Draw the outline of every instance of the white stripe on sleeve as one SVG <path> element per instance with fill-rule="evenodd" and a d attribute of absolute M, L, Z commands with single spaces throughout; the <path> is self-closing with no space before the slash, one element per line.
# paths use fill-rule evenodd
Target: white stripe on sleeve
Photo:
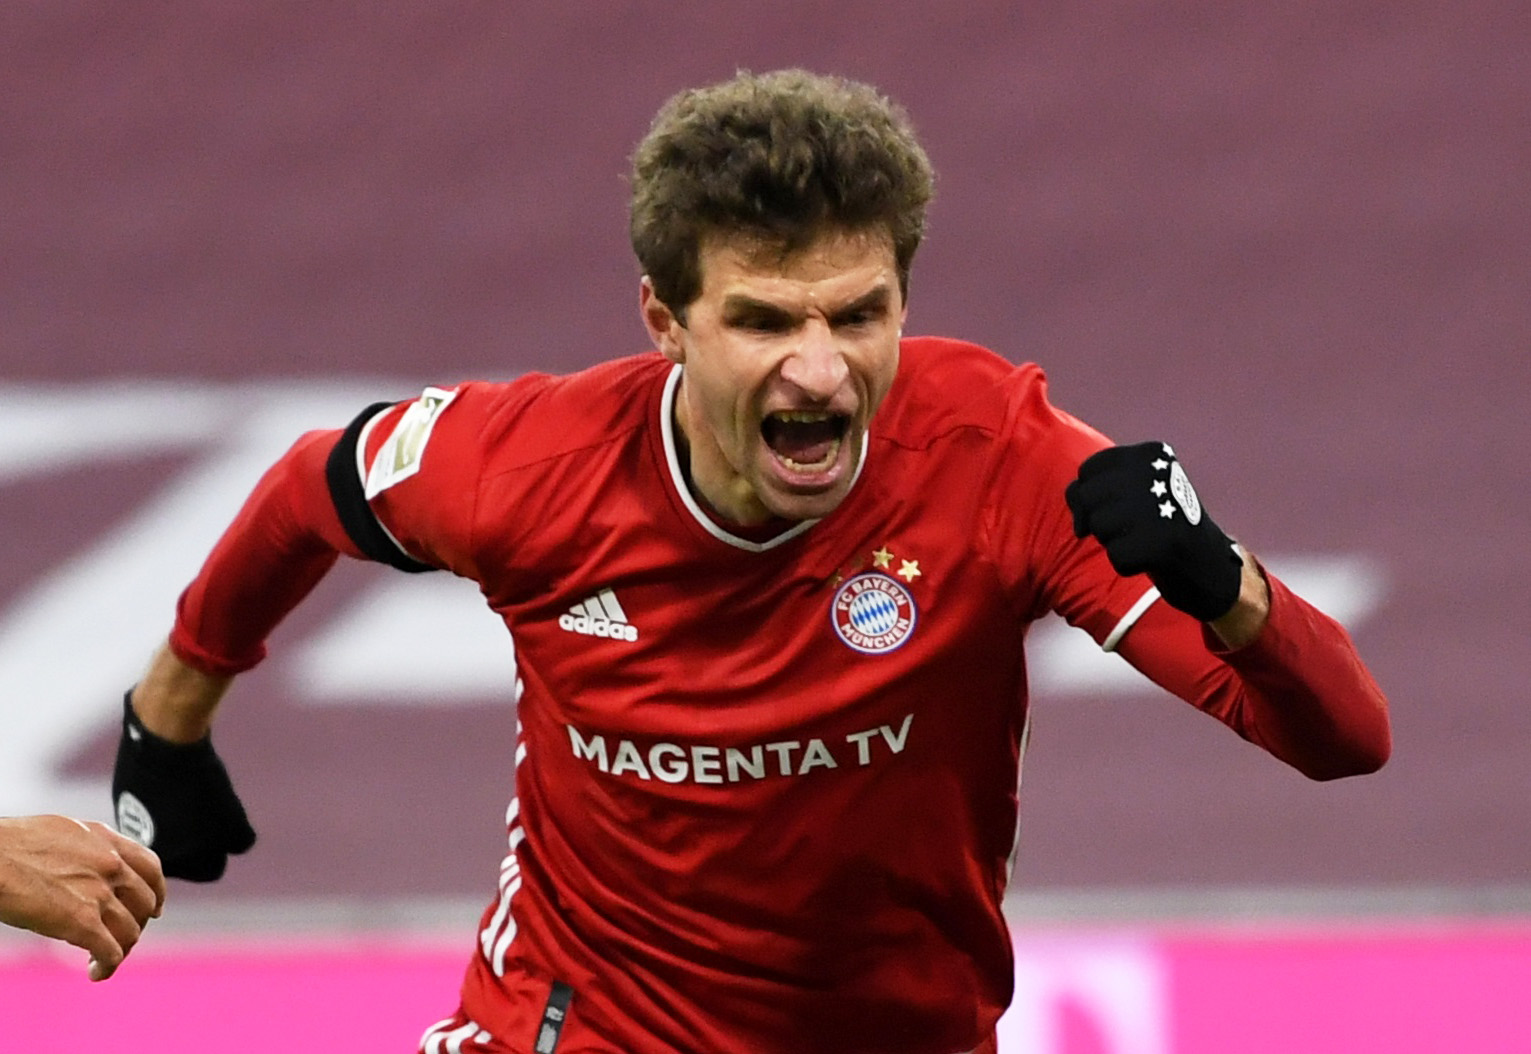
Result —
<path fill-rule="evenodd" d="M 1101 649 L 1106 652 L 1113 652 L 1128 631 L 1160 596 L 1159 589 L 1152 587 L 1143 594 L 1120 620 L 1101 643 Z"/>

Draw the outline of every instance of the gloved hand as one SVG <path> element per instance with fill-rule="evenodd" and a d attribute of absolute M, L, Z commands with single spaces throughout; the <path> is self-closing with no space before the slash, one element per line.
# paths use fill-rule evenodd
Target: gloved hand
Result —
<path fill-rule="evenodd" d="M 1228 614 L 1240 594 L 1242 557 L 1233 543 L 1208 516 L 1170 446 L 1157 441 L 1104 449 L 1082 462 L 1077 479 L 1066 487 L 1065 498 L 1072 512 L 1076 537 L 1094 536 L 1104 546 L 1113 568 L 1121 575 L 1146 574 L 1168 604 L 1206 623 Z"/>
<path fill-rule="evenodd" d="M 125 694 L 123 728 L 115 763 L 112 791 L 119 831 L 157 852 L 167 876 L 208 883 L 223 876 L 229 855 L 243 853 L 253 845 L 256 837 L 224 766 L 211 745 L 210 735 L 192 744 L 180 744 L 163 739 L 145 728 L 132 708 L 131 691 Z"/>

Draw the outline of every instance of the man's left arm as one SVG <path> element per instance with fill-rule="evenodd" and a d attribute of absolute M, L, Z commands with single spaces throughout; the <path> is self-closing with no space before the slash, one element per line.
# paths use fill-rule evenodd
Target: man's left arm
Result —
<path fill-rule="evenodd" d="M 1239 553 L 1241 560 L 1239 571 L 1239 592 L 1233 606 L 1223 615 L 1206 624 L 1226 650 L 1237 650 L 1255 641 L 1269 620 L 1271 600 L 1269 584 L 1259 565 L 1251 555 L 1241 549 Z"/>
<path fill-rule="evenodd" d="M 1266 574 L 1254 557 L 1232 542 L 1211 520 L 1170 447 L 1157 442 L 1105 449 L 1086 460 L 1065 492 L 1077 537 L 1099 540 L 1118 575 L 1146 574 L 1166 604 L 1151 604 L 1116 647 L 1122 656 L 1157 683 L 1229 724 L 1235 731 L 1316 780 L 1375 772 L 1389 757 L 1391 740 L 1386 700 L 1343 628 Z"/>

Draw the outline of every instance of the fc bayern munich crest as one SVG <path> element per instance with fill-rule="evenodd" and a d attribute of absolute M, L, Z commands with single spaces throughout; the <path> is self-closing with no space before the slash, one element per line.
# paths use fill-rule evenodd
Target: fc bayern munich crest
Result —
<path fill-rule="evenodd" d="M 845 581 L 834 595 L 830 612 L 831 622 L 839 638 L 852 649 L 869 654 L 888 652 L 901 646 L 913 632 L 917 621 L 917 613 L 912 597 L 904 586 L 892 577 L 875 571 L 859 574 Z"/>

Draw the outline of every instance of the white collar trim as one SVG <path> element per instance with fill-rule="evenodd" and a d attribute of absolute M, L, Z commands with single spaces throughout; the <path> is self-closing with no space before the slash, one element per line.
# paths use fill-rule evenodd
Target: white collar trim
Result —
<path fill-rule="evenodd" d="M 660 423 L 666 461 L 673 484 L 687 509 L 699 525 L 715 538 L 733 547 L 750 552 L 763 552 L 774 548 L 804 533 L 820 521 L 816 519 L 802 521 L 780 534 L 764 542 L 756 542 L 730 533 L 704 512 L 698 504 L 681 469 L 674 429 L 674 406 L 683 368 L 678 362 L 673 367 L 666 382 L 660 406 Z M 853 490 L 864 467 L 870 442 L 864 441 L 851 486 Z"/>

